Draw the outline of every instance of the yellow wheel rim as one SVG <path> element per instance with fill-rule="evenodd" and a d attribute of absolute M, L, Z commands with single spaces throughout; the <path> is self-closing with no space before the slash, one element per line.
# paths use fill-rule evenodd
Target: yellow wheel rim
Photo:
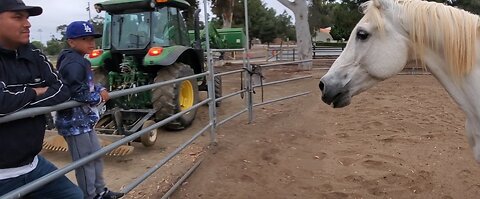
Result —
<path fill-rule="evenodd" d="M 193 106 L 194 100 L 194 93 L 192 84 L 190 81 L 186 80 L 187 81 L 183 81 L 180 86 L 179 97 L 179 103 L 181 111 L 185 110 Z"/>

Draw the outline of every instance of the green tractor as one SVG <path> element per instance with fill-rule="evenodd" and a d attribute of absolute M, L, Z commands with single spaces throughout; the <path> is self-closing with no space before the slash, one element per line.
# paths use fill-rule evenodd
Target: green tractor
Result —
<path fill-rule="evenodd" d="M 196 47 L 192 47 L 188 32 L 182 12 L 190 6 L 185 0 L 109 0 L 95 5 L 97 12 L 106 11 L 102 42 L 102 49 L 93 51 L 88 57 L 92 65 L 96 81 L 101 83 L 110 91 L 132 88 L 144 85 L 176 79 L 204 72 L 204 51 L 200 46 L 198 40 Z M 207 91 L 205 78 L 193 78 L 184 81 L 157 88 L 151 91 L 134 94 L 111 100 L 106 105 L 96 129 L 101 134 L 117 136 L 127 136 L 168 117 L 191 107 L 199 101 L 199 90 Z M 169 130 L 179 130 L 187 128 L 195 120 L 196 110 L 192 110 L 163 127 Z M 157 138 L 157 132 L 153 131 L 144 135 L 138 140 L 145 146 L 152 146 Z M 221 79 L 216 79 L 217 98 L 221 87 Z M 197 38 L 201 37 L 196 23 Z"/>

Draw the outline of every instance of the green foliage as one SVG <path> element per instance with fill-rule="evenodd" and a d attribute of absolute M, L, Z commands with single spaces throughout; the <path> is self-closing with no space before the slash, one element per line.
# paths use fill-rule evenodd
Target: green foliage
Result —
<path fill-rule="evenodd" d="M 367 1 L 368 0 L 343 0 L 339 1 L 333 0 L 310 0 L 309 19 L 312 35 L 314 35 L 314 30 L 318 30 L 319 28 L 332 27 L 331 35 L 335 40 L 348 39 L 353 29 L 363 15 L 358 10 L 359 5 Z M 480 0 L 427 0 L 446 4 L 460 8 L 471 12 L 475 14 L 480 14 Z"/>
<path fill-rule="evenodd" d="M 353 29 L 360 19 L 361 19 L 362 15 L 358 10 L 358 6 L 366 0 L 344 0 L 341 2 L 329 0 L 313 0 L 310 5 L 310 13 L 309 18 L 312 35 L 316 32 L 313 30 L 318 30 L 319 28 L 332 27 L 331 34 L 334 40 L 348 39 Z"/>
<path fill-rule="evenodd" d="M 277 23 L 276 27 L 277 37 L 279 37 L 285 40 L 296 40 L 296 34 L 295 27 L 292 23 L 292 18 L 285 10 L 284 12 L 276 17 L 277 21 L 275 22 Z"/>
<path fill-rule="evenodd" d="M 46 48 L 44 44 L 39 41 L 33 41 L 31 42 L 32 44 L 33 45 L 37 48 L 41 50 L 43 52 L 45 49 Z"/>
<path fill-rule="evenodd" d="M 478 0 L 436 0 L 434 1 L 443 3 L 460 8 L 475 14 L 479 15 L 480 13 L 480 1 Z"/>
<path fill-rule="evenodd" d="M 277 15 L 276 11 L 272 8 L 267 8 L 265 3 L 261 0 L 248 0 L 249 28 L 249 33 L 250 39 L 258 38 L 265 43 L 271 42 L 276 38 L 282 38 L 286 40 L 296 40 L 295 26 L 292 23 L 292 18 L 285 12 L 281 14 Z M 244 0 L 235 0 L 233 11 L 232 27 L 244 27 L 245 22 L 244 7 Z M 212 5 L 213 12 L 217 17 L 212 20 L 216 28 L 222 28 L 222 13 L 223 9 L 221 6 L 228 3 L 223 0 L 212 0 Z"/>
<path fill-rule="evenodd" d="M 62 25 L 57 26 L 56 31 L 62 36 L 60 40 L 65 41 L 66 41 L 66 32 L 67 26 L 66 24 L 62 24 Z"/>
<path fill-rule="evenodd" d="M 212 12 L 223 22 L 223 18 L 224 14 L 227 14 L 228 16 L 232 16 L 234 11 L 234 8 L 238 8 L 238 6 L 240 3 L 240 1 L 232 0 L 211 0 L 212 4 Z M 232 4 L 234 5 L 232 8 Z M 222 22 L 222 27 L 223 25 L 223 23 Z"/>
<path fill-rule="evenodd" d="M 313 0 L 310 2 L 309 11 L 309 23 L 311 30 L 312 35 L 314 36 L 315 31 L 313 30 L 317 30 L 320 28 L 324 28 L 328 27 L 333 26 L 334 23 L 333 18 L 333 10 L 336 4 L 333 3 L 325 0 Z"/>
<path fill-rule="evenodd" d="M 46 54 L 51 55 L 58 55 L 63 48 L 64 48 L 64 44 L 65 42 L 56 38 L 53 35 L 51 39 L 52 40 L 47 41 L 47 47 L 45 49 Z"/>
<path fill-rule="evenodd" d="M 94 29 L 95 32 L 98 33 L 102 34 L 103 32 L 103 27 L 104 17 L 100 16 L 101 15 L 97 15 L 89 21 L 93 25 Z M 68 47 L 66 44 L 66 34 L 67 26 L 69 25 L 63 24 L 58 26 L 57 26 L 56 30 L 59 34 L 60 32 L 61 38 L 58 40 L 64 42 L 63 47 Z M 102 42 L 101 38 L 95 39 L 96 47 L 100 47 L 102 43 Z"/>

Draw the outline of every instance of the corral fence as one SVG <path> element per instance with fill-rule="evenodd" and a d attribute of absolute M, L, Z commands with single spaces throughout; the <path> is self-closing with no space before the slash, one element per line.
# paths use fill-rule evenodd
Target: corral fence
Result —
<path fill-rule="evenodd" d="M 285 46 L 281 45 L 279 46 L 270 46 L 267 48 L 267 52 L 266 61 L 294 61 L 298 60 L 299 57 L 297 48 L 294 46 Z M 334 59 L 338 57 L 343 51 L 343 48 L 339 47 L 317 46 L 313 46 L 312 49 L 312 58 L 315 59 Z"/>
<path fill-rule="evenodd" d="M 206 37 L 207 55 L 207 60 L 208 70 L 202 73 L 176 79 L 133 88 L 110 92 L 111 99 L 151 90 L 163 86 L 195 78 L 207 77 L 208 97 L 204 100 L 187 109 L 182 111 L 152 125 L 142 129 L 113 143 L 86 157 L 71 163 L 28 184 L 18 188 L 2 196 L 2 199 L 20 198 L 37 189 L 57 178 L 61 177 L 93 160 L 100 158 L 109 152 L 122 145 L 128 144 L 145 134 L 149 132 L 173 121 L 190 111 L 208 104 L 209 110 L 209 122 L 191 137 L 152 166 L 143 174 L 121 189 L 121 193 L 127 193 L 131 191 L 192 143 L 201 135 L 209 131 L 211 144 L 217 143 L 216 131 L 220 126 L 237 117 L 245 113 L 248 113 L 248 123 L 254 122 L 254 108 L 276 102 L 296 97 L 308 95 L 311 92 L 301 92 L 296 94 L 255 103 L 253 97 L 255 87 L 264 87 L 310 78 L 313 76 L 311 75 L 280 80 L 266 83 L 256 84 L 255 78 L 262 78 L 261 68 L 267 68 L 279 66 L 287 64 L 297 64 L 306 62 L 310 62 L 313 60 L 305 60 L 258 65 L 253 65 L 249 63 L 248 57 L 244 56 L 243 66 L 241 69 L 219 73 L 215 73 L 212 58 L 212 52 L 243 51 L 244 55 L 248 54 L 249 49 L 210 49 L 209 44 L 209 37 Z M 41 115 L 64 109 L 71 108 L 82 104 L 74 101 L 70 101 L 61 104 L 49 107 L 39 107 L 22 110 L 0 118 L 0 123 Z M 240 90 L 225 95 L 217 99 L 215 97 L 214 78 L 218 76 L 224 76 L 242 73 L 242 86 Z M 239 95 L 245 96 L 245 107 L 235 113 L 232 113 L 223 120 L 217 122 L 217 109 L 215 103 Z M 202 160 L 199 160 L 179 179 L 162 198 L 168 198 L 175 190 L 200 164 Z M 205 1 L 203 9 L 207 10 L 207 4 Z M 248 21 L 248 11 L 246 10 L 245 15 Z M 206 28 L 208 25 L 208 20 L 206 20 Z M 248 32 L 248 26 L 246 26 L 246 32 Z M 208 35 L 208 27 L 205 33 Z M 247 1 L 244 2 L 246 7 Z"/>
<path fill-rule="evenodd" d="M 208 94 L 208 98 L 196 104 L 190 108 L 158 122 L 131 135 L 125 137 L 80 160 L 71 163 L 31 183 L 21 187 L 1 197 L 4 198 L 20 198 L 59 177 L 95 159 L 102 157 L 107 153 L 120 146 L 133 141 L 145 134 L 174 120 L 186 113 L 207 104 L 209 105 L 209 123 L 164 158 L 160 160 L 142 175 L 137 177 L 134 181 L 124 187 L 120 192 L 128 193 L 144 181 L 150 176 L 192 143 L 201 135 L 210 130 L 210 140 L 212 144 L 217 142 L 216 130 L 222 125 L 235 118 L 247 112 L 249 123 L 254 121 L 254 108 L 276 102 L 309 94 L 311 92 L 303 92 L 275 99 L 270 99 L 263 102 L 255 103 L 253 99 L 253 89 L 259 87 L 264 87 L 304 79 L 311 78 L 312 75 L 279 80 L 262 84 L 256 84 L 254 79 L 263 76 L 258 68 L 267 68 L 285 65 L 286 64 L 295 64 L 305 62 L 310 62 L 310 60 L 277 63 L 261 65 L 251 65 L 246 58 L 243 69 L 234 70 L 215 74 L 213 65 L 209 63 L 209 70 L 205 72 L 195 75 L 172 80 L 119 91 L 114 91 L 110 93 L 112 99 L 128 95 L 146 91 L 159 87 L 194 78 L 204 77 L 207 76 L 209 89 Z M 243 85 L 242 89 L 225 95 L 215 100 L 215 90 L 212 86 L 212 79 L 217 76 L 223 76 L 243 73 Z M 23 118 L 27 118 L 81 105 L 81 103 L 70 101 L 56 106 L 32 108 L 19 111 L 10 115 L 0 118 L 0 123 L 3 123 Z M 245 95 L 245 107 L 237 112 L 227 116 L 224 120 L 218 121 L 217 120 L 215 103 L 239 95 Z M 173 192 L 200 163 L 199 161 L 177 182 L 165 196 L 166 197 Z M 213 52 L 228 51 L 233 50 L 212 49 Z M 238 51 L 248 51 L 244 49 L 238 49 Z"/>

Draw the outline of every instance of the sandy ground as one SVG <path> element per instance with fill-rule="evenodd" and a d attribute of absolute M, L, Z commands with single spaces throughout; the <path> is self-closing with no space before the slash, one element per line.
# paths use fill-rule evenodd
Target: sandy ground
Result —
<path fill-rule="evenodd" d="M 480 191 L 480 168 L 474 161 L 464 133 L 464 116 L 450 99 L 448 95 L 432 76 L 398 76 L 382 83 L 367 92 L 355 97 L 351 106 L 341 109 L 333 109 L 320 101 L 317 85 L 322 72 L 314 71 L 316 78 L 294 84 L 286 84 L 268 91 L 273 95 L 298 90 L 309 90 L 313 93 L 308 96 L 257 109 L 255 124 L 247 125 L 241 121 L 230 123 L 220 130 L 221 137 L 218 148 L 208 153 L 206 159 L 173 198 L 445 198 L 478 198 Z"/>
<path fill-rule="evenodd" d="M 176 180 L 200 157 L 205 158 L 200 166 L 171 198 L 443 198 L 477 198 L 480 193 L 480 168 L 474 161 L 464 133 L 464 116 L 433 77 L 428 75 L 414 76 L 401 75 L 381 83 L 368 91 L 354 98 L 351 106 L 341 109 L 333 109 L 320 101 L 318 86 L 319 77 L 326 71 L 297 72 L 289 69 L 266 70 L 266 81 L 312 74 L 315 78 L 264 88 L 265 100 L 311 90 L 310 95 L 260 107 L 255 109 L 255 122 L 248 124 L 245 114 L 218 129 L 218 146 L 209 148 L 209 134 L 203 136 L 177 158 L 168 163 L 148 180 L 126 196 L 126 198 L 160 198 Z M 146 148 L 137 143 L 133 154 L 123 157 L 105 157 L 105 177 L 110 188 L 119 189 L 150 168 L 208 122 L 208 107 L 202 107 L 192 129 L 181 132 L 162 132 L 155 146 Z M 219 110 L 219 117 L 224 118 L 244 107 L 244 100 L 238 96 L 224 102 Z M 67 153 L 43 151 L 44 156 L 61 166 L 71 161 Z M 240 88 L 238 74 L 224 78 L 224 93 L 234 92 Z M 256 102 L 260 102 L 260 89 L 257 89 Z M 73 172 L 69 176 L 73 180 Z"/>

